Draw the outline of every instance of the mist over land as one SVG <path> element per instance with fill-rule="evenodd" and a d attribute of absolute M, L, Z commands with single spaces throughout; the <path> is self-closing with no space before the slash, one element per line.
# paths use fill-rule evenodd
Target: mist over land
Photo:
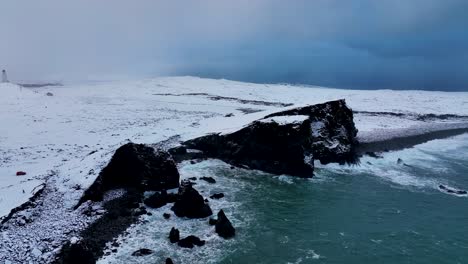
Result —
<path fill-rule="evenodd" d="M 412 89 L 464 91 L 468 89 L 468 35 L 466 31 L 468 2 L 462 0 L 362 1 L 310 1 L 300 0 L 292 2 L 275 0 L 205 1 L 94 1 L 88 0 L 69 2 L 54 0 L 35 1 L 7 0 L 1 3 L 0 30 L 3 39 L 0 43 L 0 66 L 7 69 L 12 80 L 23 81 L 59 81 L 70 82 L 95 80 L 124 79 L 170 75 L 190 75 L 265 83 L 297 83 L 345 88 L 370 89 Z"/>

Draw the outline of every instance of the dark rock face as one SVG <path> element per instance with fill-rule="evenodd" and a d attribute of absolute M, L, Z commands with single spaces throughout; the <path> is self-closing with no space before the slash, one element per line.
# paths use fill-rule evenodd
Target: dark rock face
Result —
<path fill-rule="evenodd" d="M 224 194 L 222 193 L 216 193 L 212 195 L 209 197 L 212 199 L 220 199 L 224 197 Z"/>
<path fill-rule="evenodd" d="M 184 148 L 202 150 L 204 157 L 217 158 L 233 165 L 246 166 L 252 169 L 257 169 L 276 174 L 286 174 L 303 177 L 313 177 L 313 160 L 319 160 L 323 163 L 337 162 L 342 163 L 354 161 L 354 147 L 357 143 L 356 139 L 357 131 L 354 125 L 352 111 L 346 105 L 345 100 L 338 100 L 316 105 L 293 109 L 268 115 L 263 119 L 254 122 L 240 130 L 229 134 L 213 134 L 187 141 L 183 144 Z"/>
<path fill-rule="evenodd" d="M 319 104 L 289 110 L 272 114 L 266 117 L 298 115 L 304 115 L 308 116 L 311 123 L 311 137 L 312 145 L 311 147 L 314 159 L 319 160 L 324 164 L 334 162 L 339 163 L 354 162 L 354 148 L 357 143 L 356 136 L 358 132 L 353 121 L 353 113 L 351 109 L 347 107 L 345 100 L 328 101 L 327 103 Z"/>
<path fill-rule="evenodd" d="M 192 248 L 195 246 L 193 245 L 199 246 L 203 246 L 205 243 L 205 241 L 195 236 L 192 235 L 180 240 L 178 243 L 179 246 L 185 248 Z"/>
<path fill-rule="evenodd" d="M 171 258 L 167 258 L 165 262 L 167 264 L 174 264 Z"/>
<path fill-rule="evenodd" d="M 216 183 L 216 180 L 214 178 L 210 177 L 201 177 L 200 180 L 203 180 L 209 183 L 213 183 L 212 184 Z"/>
<path fill-rule="evenodd" d="M 144 248 L 143 248 L 141 249 L 140 249 L 132 253 L 132 256 L 144 256 L 149 255 L 153 253 L 153 250 Z"/>
<path fill-rule="evenodd" d="M 228 218 L 226 216 L 223 210 L 218 211 L 218 218 L 215 225 L 215 230 L 218 235 L 226 239 L 230 238 L 235 236 L 235 230 Z"/>
<path fill-rule="evenodd" d="M 97 263 L 92 252 L 85 243 L 79 242 L 80 243 L 73 244 L 69 243 L 64 246 L 61 251 L 58 259 L 57 259 L 52 263 L 75 264 L 92 264 Z"/>
<path fill-rule="evenodd" d="M 204 218 L 212 215 L 212 211 L 210 207 L 206 204 L 203 197 L 192 187 L 191 183 L 187 182 L 183 182 L 179 188 L 179 196 L 173 207 L 171 208 L 178 217 L 199 218 Z"/>
<path fill-rule="evenodd" d="M 85 192 L 79 204 L 87 200 L 97 201 L 102 200 L 103 195 L 106 191 L 119 188 L 132 189 L 140 191 L 159 190 L 163 190 L 171 188 L 175 188 L 179 186 L 179 174 L 176 165 L 174 161 L 169 153 L 161 150 L 155 150 L 151 147 L 141 144 L 128 143 L 117 149 L 109 164 L 103 169 L 97 179 Z"/>
<path fill-rule="evenodd" d="M 180 239 L 180 234 L 179 230 L 173 227 L 170 231 L 169 235 L 169 239 L 171 243 L 175 243 L 179 241 Z"/>

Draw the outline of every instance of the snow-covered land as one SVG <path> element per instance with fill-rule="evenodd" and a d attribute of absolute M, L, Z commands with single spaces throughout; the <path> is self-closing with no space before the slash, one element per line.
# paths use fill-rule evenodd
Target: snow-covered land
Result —
<path fill-rule="evenodd" d="M 108 161 L 116 148 L 128 141 L 151 144 L 165 140 L 186 140 L 212 132 L 228 132 L 239 128 L 270 113 L 289 108 L 344 98 L 355 113 L 355 123 L 359 130 L 358 139 L 365 142 L 419 134 L 437 130 L 468 127 L 468 92 L 442 92 L 376 90 L 372 91 L 332 89 L 328 88 L 281 85 L 254 84 L 223 80 L 216 80 L 191 77 L 166 77 L 138 81 L 112 82 L 89 85 L 75 85 L 30 89 L 11 84 L 0 84 L 0 217 L 6 217 L 12 209 L 24 203 L 39 190 L 45 187 L 46 191 L 35 209 L 27 209 L 22 217 L 17 217 L 9 221 L 10 229 L 0 232 L 0 263 L 6 259 L 22 262 L 40 259 L 46 260 L 56 252 L 62 241 L 69 239 L 93 219 L 80 219 L 80 214 L 72 210 L 85 188 L 91 184 L 101 169 Z M 16 176 L 17 171 L 25 171 L 26 175 Z M 274 122 L 290 121 L 276 117 Z M 304 117 L 298 116 L 292 122 Z"/>

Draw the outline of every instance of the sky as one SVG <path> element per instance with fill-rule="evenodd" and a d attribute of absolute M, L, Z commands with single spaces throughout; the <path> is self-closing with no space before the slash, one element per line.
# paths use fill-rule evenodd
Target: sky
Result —
<path fill-rule="evenodd" d="M 468 0 L 217 0 L 83 0 L 75 1 L 53 0 L 0 0 L 0 67 L 7 69 L 10 79 L 21 81 L 61 81 L 65 82 L 136 78 L 171 75 L 189 75 L 265 83 L 293 83 L 357 89 L 410 89 L 468 91 Z"/>

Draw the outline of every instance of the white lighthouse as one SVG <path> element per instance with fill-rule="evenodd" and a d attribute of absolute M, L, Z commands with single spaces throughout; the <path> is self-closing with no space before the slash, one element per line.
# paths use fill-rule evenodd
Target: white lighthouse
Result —
<path fill-rule="evenodd" d="M 6 70 L 2 70 L 2 83 L 7 83 L 9 82 L 8 79 L 7 75 Z"/>

